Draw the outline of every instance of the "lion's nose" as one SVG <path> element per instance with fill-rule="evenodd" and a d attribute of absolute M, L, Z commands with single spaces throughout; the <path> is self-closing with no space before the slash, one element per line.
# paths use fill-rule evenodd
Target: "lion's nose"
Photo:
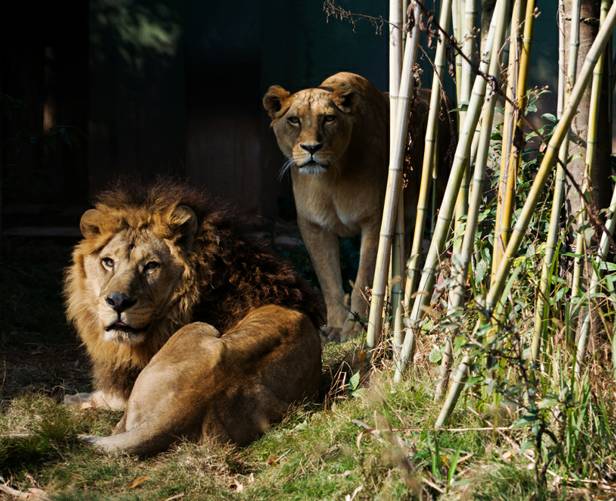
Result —
<path fill-rule="evenodd" d="M 123 293 L 117 292 L 111 292 L 105 299 L 106 301 L 115 311 L 119 313 L 129 308 L 135 304 L 136 300 Z"/>
<path fill-rule="evenodd" d="M 311 154 L 315 153 L 323 147 L 322 143 L 302 143 L 304 144 L 300 144 L 300 147 L 305 150 Z"/>

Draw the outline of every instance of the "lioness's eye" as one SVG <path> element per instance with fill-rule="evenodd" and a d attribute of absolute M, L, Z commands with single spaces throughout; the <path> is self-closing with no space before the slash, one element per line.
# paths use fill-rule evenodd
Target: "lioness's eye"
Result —
<path fill-rule="evenodd" d="M 299 125 L 300 121 L 298 117 L 292 116 L 287 118 L 287 122 L 292 125 L 294 126 Z"/>
<path fill-rule="evenodd" d="M 114 266 L 114 261 L 112 258 L 108 257 L 103 257 L 101 260 L 101 262 L 105 268 L 110 269 L 112 269 Z"/>
<path fill-rule="evenodd" d="M 336 116 L 334 115 L 326 115 L 324 118 L 325 123 L 330 123 L 335 121 L 336 120 Z"/>
<path fill-rule="evenodd" d="M 147 263 L 146 263 L 144 267 L 144 271 L 146 272 L 151 271 L 160 267 L 160 263 L 155 261 L 151 261 Z"/>

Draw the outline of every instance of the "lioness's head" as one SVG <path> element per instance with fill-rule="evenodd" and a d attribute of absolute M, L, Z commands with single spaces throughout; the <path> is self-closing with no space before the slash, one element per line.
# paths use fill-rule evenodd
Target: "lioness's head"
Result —
<path fill-rule="evenodd" d="M 180 205 L 159 213 L 149 213 L 141 208 L 130 211 L 116 212 L 106 207 L 87 210 L 81 218 L 80 227 L 84 238 L 75 251 L 75 263 L 81 266 L 82 290 L 76 291 L 77 297 L 70 300 L 79 302 L 81 308 L 87 308 L 104 340 L 135 345 L 143 343 L 147 338 L 150 327 L 157 324 L 166 313 L 176 291 L 181 288 L 181 284 L 186 267 L 186 256 L 197 228 L 197 216 L 191 208 Z M 76 306 L 69 304 L 69 309 Z"/>
<path fill-rule="evenodd" d="M 348 86 L 309 88 L 292 94 L 280 86 L 274 85 L 269 88 L 263 99 L 263 105 L 272 120 L 272 125 L 279 147 L 288 160 L 286 166 L 295 165 L 301 174 L 322 174 L 335 167 L 337 163 L 346 151 L 352 136 L 354 106 L 356 97 L 352 88 Z"/>

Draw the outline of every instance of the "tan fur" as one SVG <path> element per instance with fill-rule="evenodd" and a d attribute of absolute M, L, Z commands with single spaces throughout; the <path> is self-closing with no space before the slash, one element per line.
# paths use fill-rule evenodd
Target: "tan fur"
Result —
<path fill-rule="evenodd" d="M 217 208 L 203 195 L 182 185 L 164 182 L 150 187 L 131 186 L 116 189 L 102 195 L 97 205 L 82 215 L 81 227 L 84 238 L 74 249 L 72 266 L 67 271 L 65 286 L 68 318 L 73 322 L 92 360 L 95 390 L 94 394 L 69 397 L 66 401 L 84 406 L 123 408 L 129 403 L 123 426 L 127 433 L 155 407 L 161 421 L 167 414 L 172 419 L 157 431 L 156 444 L 169 444 L 175 434 L 190 434 L 181 420 L 173 421 L 174 411 L 187 415 L 194 411 L 204 423 L 215 418 L 203 414 L 203 409 L 216 408 L 219 429 L 230 427 L 228 435 L 215 431 L 221 438 L 242 441 L 256 438 L 264 429 L 255 425 L 249 406 L 244 407 L 246 414 L 221 417 L 223 410 L 255 395 L 265 395 L 259 407 L 274 422 L 291 402 L 313 396 L 318 391 L 320 367 L 320 342 L 315 326 L 319 321 L 318 303 L 307 285 L 286 265 L 268 251 L 243 239 L 237 229 L 234 215 Z M 217 361 L 200 349 L 213 332 L 222 332 L 224 357 Z M 113 293 L 121 293 L 133 300 L 128 307 L 118 312 L 108 302 Z M 128 399 L 136 379 L 143 369 L 157 381 L 152 387 L 148 375 L 137 394 Z M 144 444 L 124 448 L 141 453 L 154 452 L 160 448 Z M 172 385 L 178 395 L 165 395 L 161 389 Z M 258 388 L 271 383 L 275 397 Z M 230 389 L 240 386 L 242 391 L 232 398 Z M 268 379 L 271 373 L 277 374 L 276 381 Z M 245 426 L 233 431 L 240 420 Z M 210 368 L 217 376 L 208 375 Z"/>
<path fill-rule="evenodd" d="M 179 438 L 198 440 L 206 436 L 243 445 L 248 444 L 281 419 L 291 403 L 307 397 L 307 384 L 313 390 L 320 377 L 320 366 L 311 355 L 320 352 L 319 337 L 309 334 L 316 330 L 305 315 L 279 306 L 271 305 L 253 310 L 237 325 L 222 336 L 210 324 L 200 323 L 188 324 L 173 335 L 140 374 L 131 393 L 124 416 L 116 428 L 115 434 L 107 437 L 83 437 L 89 442 L 107 453 L 127 452 L 133 454 L 146 455 L 163 450 Z"/>
<path fill-rule="evenodd" d="M 358 330 L 357 318 L 366 319 L 368 308 L 366 289 L 372 286 L 387 175 L 389 148 L 389 100 L 363 77 L 352 73 L 342 72 L 329 77 L 316 88 L 310 88 L 291 94 L 280 86 L 271 86 L 263 99 L 263 104 L 272 120 L 271 124 L 281 151 L 287 158 L 291 174 L 300 230 L 309 253 L 321 287 L 327 308 L 327 328 L 332 337 L 345 337 Z M 351 297 L 350 311 L 345 307 L 340 267 L 338 238 L 361 234 L 360 262 Z M 407 178 L 408 184 L 404 194 L 407 220 L 407 235 L 410 234 L 412 217 L 416 206 L 423 149 L 415 145 L 408 160 Z M 409 126 L 411 139 L 423 141 L 429 92 L 421 91 L 415 100 Z M 306 147 L 322 146 L 312 156 Z M 446 129 L 441 142 L 446 145 L 449 135 Z"/>

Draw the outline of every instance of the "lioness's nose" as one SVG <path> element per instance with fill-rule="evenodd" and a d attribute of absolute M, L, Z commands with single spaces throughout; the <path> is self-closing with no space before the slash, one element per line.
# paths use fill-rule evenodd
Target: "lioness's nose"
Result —
<path fill-rule="evenodd" d="M 116 311 L 119 313 L 129 308 L 135 304 L 136 300 L 123 293 L 115 292 L 111 292 L 105 299 L 107 303 Z"/>
<path fill-rule="evenodd" d="M 304 144 L 300 144 L 300 147 L 305 150 L 309 152 L 310 154 L 314 154 L 315 153 L 322 148 L 322 144 L 320 143 L 302 143 Z"/>

